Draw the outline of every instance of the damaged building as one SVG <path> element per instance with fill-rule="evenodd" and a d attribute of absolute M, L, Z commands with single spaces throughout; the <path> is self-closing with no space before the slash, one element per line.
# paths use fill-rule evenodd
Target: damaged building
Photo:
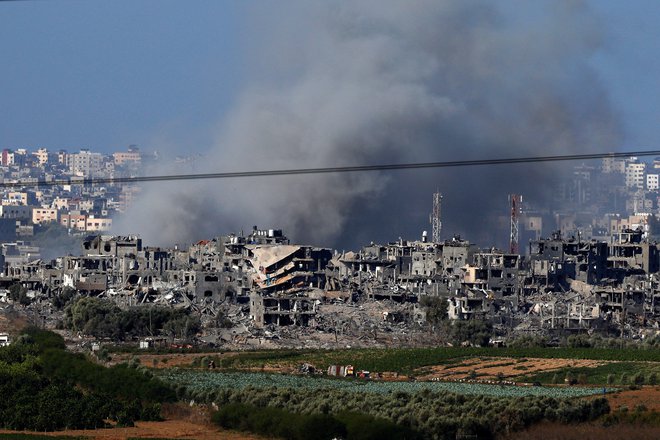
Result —
<path fill-rule="evenodd" d="M 8 244 L 5 248 L 0 288 L 6 289 L 17 283 L 28 289 L 31 295 L 49 297 L 68 287 L 82 294 L 109 298 L 122 307 L 151 304 L 188 308 L 199 314 L 210 327 L 226 319 L 238 326 L 221 334 L 224 341 L 239 341 L 246 331 L 273 333 L 276 329 L 316 329 L 338 338 L 342 334 L 358 335 L 365 326 L 373 329 L 375 340 L 378 332 L 389 332 L 395 326 L 402 336 L 412 327 L 424 325 L 424 311 L 419 300 L 429 295 L 447 303 L 447 318 L 454 320 L 490 320 L 500 336 L 527 334 L 560 335 L 575 332 L 598 332 L 611 335 L 634 335 L 644 331 L 660 330 L 660 255 L 657 244 L 644 240 L 640 230 L 617 230 L 609 241 L 566 239 L 558 231 L 550 237 L 531 240 L 527 256 L 490 248 L 482 249 L 459 237 L 431 243 L 424 234 L 420 240 L 398 240 L 385 244 L 372 243 L 356 251 L 338 253 L 326 248 L 291 243 L 281 230 L 254 228 L 246 235 L 242 233 L 201 240 L 185 248 L 146 247 L 138 236 L 91 235 L 83 239 L 80 256 L 63 256 L 48 262 L 27 256 L 32 251 L 37 256 L 39 250 Z"/>

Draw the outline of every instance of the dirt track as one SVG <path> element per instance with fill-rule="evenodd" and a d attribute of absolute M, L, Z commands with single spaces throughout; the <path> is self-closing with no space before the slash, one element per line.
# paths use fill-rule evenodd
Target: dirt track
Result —
<path fill-rule="evenodd" d="M 263 439 L 263 437 L 230 431 L 225 431 L 209 425 L 177 420 L 169 420 L 162 422 L 137 422 L 135 427 L 125 428 L 118 428 L 91 430 L 76 430 L 53 432 L 46 433 L 40 432 L 28 432 L 29 434 L 50 435 L 83 436 L 95 439 L 112 440 L 125 440 L 131 437 L 146 438 L 161 438 L 184 439 L 209 440 L 225 439 L 230 440 L 258 440 Z M 16 433 L 13 431 L 8 431 L 0 430 L 0 433 Z"/>
<path fill-rule="evenodd" d="M 137 422 L 135 427 L 88 430 L 73 430 L 42 433 L 44 432 L 31 432 L 32 434 L 49 435 L 83 436 L 91 439 L 114 440 L 125 440 L 129 438 L 159 438 L 182 439 L 209 440 L 223 439 L 230 440 L 260 440 L 264 438 L 255 435 L 232 431 L 223 430 L 210 423 L 210 418 L 207 408 L 200 406 L 191 407 L 185 404 L 178 403 L 176 404 L 164 404 L 162 414 L 166 420 L 161 422 Z M 13 432 L 0 430 L 0 434 Z"/>

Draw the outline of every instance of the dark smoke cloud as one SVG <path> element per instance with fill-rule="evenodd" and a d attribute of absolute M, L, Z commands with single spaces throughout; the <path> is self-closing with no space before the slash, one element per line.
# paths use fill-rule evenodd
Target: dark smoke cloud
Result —
<path fill-rule="evenodd" d="M 618 122 L 588 58 L 603 45 L 600 24 L 582 1 L 515 2 L 453 1 L 364 1 L 282 3 L 256 10 L 250 51 L 255 68 L 234 109 L 220 126 L 217 143 L 203 156 L 204 172 L 510 157 L 616 150 L 620 140 Z M 507 193 L 520 192 L 539 202 L 550 196 L 558 166 L 515 166 L 480 168 L 244 179 L 149 187 L 119 228 L 141 233 L 149 243 L 189 242 L 255 225 L 283 228 L 296 241 L 354 249 L 368 241 L 417 236 L 427 226 L 432 193 L 438 187 L 444 194 L 444 234 L 461 233 L 477 240 L 488 239 L 495 215 L 506 214 Z"/>

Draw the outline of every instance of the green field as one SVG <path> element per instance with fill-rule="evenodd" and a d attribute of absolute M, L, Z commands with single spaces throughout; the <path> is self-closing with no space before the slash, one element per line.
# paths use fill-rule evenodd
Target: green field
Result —
<path fill-rule="evenodd" d="M 544 372 L 520 377 L 519 380 L 525 382 L 532 382 L 551 383 L 554 379 L 558 378 L 563 382 L 564 377 L 571 376 L 575 378 L 581 376 L 586 379 L 586 384 L 613 384 L 624 385 L 635 384 L 639 385 L 648 384 L 655 385 L 660 377 L 660 363 L 638 362 L 614 362 L 595 367 L 587 368 L 564 368 L 557 370 Z"/>
<path fill-rule="evenodd" d="M 454 363 L 466 358 L 479 357 L 544 358 L 585 359 L 630 362 L 660 362 L 660 349 L 616 349 L 594 348 L 517 348 L 437 347 L 439 348 L 393 349 L 350 349 L 326 351 L 320 350 L 282 350 L 242 352 L 232 356 L 210 356 L 218 367 L 226 369 L 258 368 L 268 365 L 275 365 L 295 367 L 305 362 L 311 363 L 319 368 L 325 368 L 330 365 L 353 365 L 357 368 L 372 371 L 394 371 L 413 376 L 417 370 L 434 365 Z"/>
<path fill-rule="evenodd" d="M 573 387 L 544 387 L 495 385 L 451 382 L 384 382 L 353 379 L 334 379 L 278 374 L 252 373 L 233 373 L 181 370 L 172 369 L 161 373 L 160 378 L 173 386 L 183 386 L 193 393 L 215 392 L 221 389 L 268 388 L 310 389 L 336 389 L 351 393 L 368 393 L 383 394 L 400 392 L 414 394 L 424 391 L 454 393 L 464 395 L 503 397 L 521 397 L 532 396 L 560 398 L 578 397 L 603 393 L 603 388 Z"/>

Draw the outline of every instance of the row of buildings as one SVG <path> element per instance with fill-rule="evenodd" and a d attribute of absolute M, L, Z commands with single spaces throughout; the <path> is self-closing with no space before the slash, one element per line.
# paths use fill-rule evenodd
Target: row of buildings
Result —
<path fill-rule="evenodd" d="M 72 153 L 62 150 L 52 152 L 42 147 L 33 152 L 23 148 L 2 150 L 0 158 L 0 182 L 2 186 L 0 205 L 0 241 L 28 240 L 33 235 L 35 226 L 57 223 L 75 233 L 91 233 L 111 230 L 114 215 L 125 211 L 135 198 L 138 191 L 136 186 L 128 184 L 116 184 L 111 181 L 102 185 L 94 185 L 90 179 L 99 178 L 109 179 L 135 176 L 141 173 L 145 157 L 137 147 L 131 146 L 128 150 L 105 155 L 85 149 Z"/>
<path fill-rule="evenodd" d="M 594 331 L 612 335 L 624 332 L 632 337 L 660 330 L 660 245 L 642 240 L 642 230 L 619 232 L 613 242 L 587 241 L 562 237 L 560 233 L 530 243 L 529 257 L 491 249 L 482 249 L 458 237 L 437 243 L 429 242 L 425 236 L 415 241 L 400 240 L 382 245 L 372 243 L 358 251 L 339 253 L 326 248 L 290 243 L 280 230 L 260 230 L 255 227 L 248 235 L 229 235 L 201 241 L 186 248 L 158 248 L 143 246 L 141 238 L 96 235 L 85 238 L 80 256 L 66 256 L 47 262 L 38 260 L 25 263 L 6 261 L 0 283 L 4 288 L 19 283 L 34 292 L 34 298 L 58 295 L 64 288 L 71 288 L 84 295 L 105 296 L 123 307 L 152 304 L 192 308 L 212 323 L 227 305 L 240 304 L 249 307 L 250 325 L 258 328 L 286 326 L 314 327 L 322 304 L 352 304 L 378 301 L 410 305 L 410 316 L 418 316 L 420 299 L 426 296 L 442 298 L 447 306 L 447 318 L 455 320 L 481 319 L 491 321 L 502 334 Z"/>

